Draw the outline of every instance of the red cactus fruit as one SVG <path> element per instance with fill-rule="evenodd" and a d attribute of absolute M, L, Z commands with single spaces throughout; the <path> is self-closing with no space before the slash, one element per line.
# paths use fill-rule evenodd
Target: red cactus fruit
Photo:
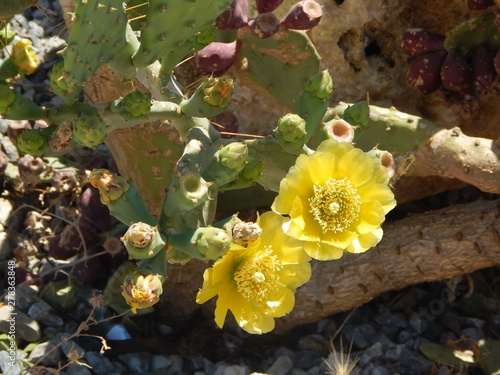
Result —
<path fill-rule="evenodd" d="M 417 56 L 425 53 L 437 50 L 443 49 L 443 43 L 445 38 L 443 35 L 431 33 L 425 30 L 421 29 L 411 29 L 404 32 L 402 39 L 401 46 L 405 54 L 411 57 Z"/>
<path fill-rule="evenodd" d="M 276 9 L 277 9 L 280 4 L 284 1 L 282 0 L 256 0 L 256 6 L 258 13 L 265 13 L 272 12 Z"/>
<path fill-rule="evenodd" d="M 292 6 L 286 15 L 281 19 L 280 24 L 284 27 L 290 29 L 305 30 L 310 29 L 314 27 L 320 22 L 322 15 L 322 8 L 320 4 L 313 0 L 302 0 Z"/>
<path fill-rule="evenodd" d="M 494 0 L 466 0 L 467 7 L 471 10 L 482 10 L 494 5 L 495 5 Z"/>
<path fill-rule="evenodd" d="M 252 32 L 260 38 L 263 39 L 270 37 L 278 32 L 280 25 L 279 21 L 276 16 L 272 13 L 261 13 L 254 19 L 249 21 L 249 25 Z"/>
<path fill-rule="evenodd" d="M 434 51 L 418 56 L 411 62 L 406 75 L 406 81 L 408 85 L 418 90 L 424 94 L 429 94 L 440 88 L 442 84 L 440 75 L 441 67 L 445 59 L 447 53 L 443 50 Z"/>
<path fill-rule="evenodd" d="M 465 58 L 458 52 L 454 49 L 452 49 L 448 52 L 441 68 L 441 80 L 444 88 L 454 91 L 458 91 L 466 88 L 471 85 L 472 70 Z"/>
<path fill-rule="evenodd" d="M 247 15 L 248 11 L 248 5 L 247 0 L 235 0 L 230 4 L 230 9 L 225 11 L 216 18 L 215 22 L 215 26 L 220 30 L 228 31 L 238 29 L 247 25 L 248 21 Z"/>
<path fill-rule="evenodd" d="M 225 73 L 235 61 L 239 51 L 241 43 L 238 40 L 230 43 L 214 42 L 211 43 L 201 50 L 196 55 L 196 63 L 198 71 L 203 74 L 211 74 L 215 76 L 219 76 Z"/>
<path fill-rule="evenodd" d="M 491 53 L 484 44 L 480 44 L 475 49 L 471 64 L 472 66 L 472 73 L 473 87 L 477 90 L 482 90 L 489 89 L 492 84 L 496 74 L 493 57 Z"/>

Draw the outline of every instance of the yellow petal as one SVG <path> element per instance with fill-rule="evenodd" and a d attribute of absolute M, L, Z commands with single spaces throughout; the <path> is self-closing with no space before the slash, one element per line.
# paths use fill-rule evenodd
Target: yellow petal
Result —
<path fill-rule="evenodd" d="M 361 205 L 359 220 L 356 226 L 357 233 L 364 234 L 377 229 L 382 224 L 385 219 L 385 213 L 383 208 L 379 201 L 374 201 Z"/>
<path fill-rule="evenodd" d="M 304 248 L 305 252 L 313 258 L 319 260 L 329 260 L 338 259 L 342 257 L 343 253 L 343 249 L 338 247 L 332 246 L 322 242 L 316 241 L 318 242 L 304 242 Z"/>
<path fill-rule="evenodd" d="M 360 234 L 351 244 L 346 250 L 347 252 L 356 253 L 361 253 L 375 246 L 381 239 L 383 235 L 383 231 L 381 227 L 377 228 L 377 229 L 365 234 Z"/>

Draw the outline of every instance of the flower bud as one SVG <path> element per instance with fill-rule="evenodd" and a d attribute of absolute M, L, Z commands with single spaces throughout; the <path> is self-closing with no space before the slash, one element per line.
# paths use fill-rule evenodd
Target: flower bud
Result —
<path fill-rule="evenodd" d="M 122 294 L 130 306 L 133 313 L 137 313 L 137 309 L 144 309 L 152 306 L 158 302 L 163 291 L 162 286 L 162 282 L 159 277 L 148 270 L 144 269 L 141 269 L 134 271 L 127 275 L 122 286 Z"/>
<path fill-rule="evenodd" d="M 75 140 L 81 144 L 86 147 L 92 148 L 103 142 L 106 134 L 106 128 L 104 123 L 100 116 L 94 115 L 81 115 L 75 123 L 73 127 L 73 135 Z"/>
<path fill-rule="evenodd" d="M 196 243 L 199 253 L 206 259 L 216 260 L 226 253 L 229 249 L 231 245 L 231 237 L 222 229 L 214 227 L 207 227 L 200 231 L 199 235 L 196 241 Z"/>
<path fill-rule="evenodd" d="M 157 228 L 141 222 L 139 222 L 131 225 L 125 234 L 122 239 L 129 255 L 133 258 L 138 259 L 147 259 L 156 255 L 159 251 L 165 247 L 165 243 Z"/>
<path fill-rule="evenodd" d="M 94 169 L 91 173 L 89 177 L 89 181 L 91 185 L 99 190 L 101 201 L 104 204 L 109 204 L 117 200 L 129 189 L 129 185 L 123 177 L 113 174 L 105 169 Z"/>
<path fill-rule="evenodd" d="M 13 48 L 11 57 L 12 61 L 17 68 L 20 74 L 32 74 L 37 69 L 39 64 L 39 60 L 36 55 L 33 49 L 31 40 L 23 38 L 15 44 Z"/>

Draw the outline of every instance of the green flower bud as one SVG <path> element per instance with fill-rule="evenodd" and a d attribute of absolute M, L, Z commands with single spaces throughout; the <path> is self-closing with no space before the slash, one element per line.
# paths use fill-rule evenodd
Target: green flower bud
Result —
<path fill-rule="evenodd" d="M 52 71 L 50 75 L 50 82 L 52 90 L 58 95 L 60 95 L 65 92 L 67 92 L 69 88 L 64 79 L 68 76 L 68 72 L 64 72 L 64 62 L 62 61 L 53 65 Z"/>
<path fill-rule="evenodd" d="M 274 133 L 279 142 L 298 143 L 304 139 L 306 135 L 305 125 L 306 121 L 299 116 L 295 114 L 287 114 L 279 119 Z M 302 141 L 302 145 L 299 147 L 302 147 L 303 143 Z"/>
<path fill-rule="evenodd" d="M 10 89 L 7 85 L 3 84 L 0 84 L 0 115 L 2 115 L 6 113 L 11 104 L 15 101 L 16 97 L 16 95 L 14 91 Z"/>
<path fill-rule="evenodd" d="M 81 115 L 75 123 L 73 127 L 73 135 L 75 140 L 81 144 L 86 147 L 92 148 L 103 142 L 106 135 L 106 128 L 104 123 L 100 116 L 96 115 Z"/>
<path fill-rule="evenodd" d="M 310 93 L 314 96 L 320 99 L 326 99 L 330 97 L 333 91 L 333 84 L 332 79 L 330 75 L 327 70 L 317 73 L 308 79 L 305 85 L 304 90 Z"/>
<path fill-rule="evenodd" d="M 366 101 L 362 101 L 349 106 L 344 110 L 344 119 L 353 125 L 367 126 L 369 119 L 370 111 L 368 103 Z"/>
<path fill-rule="evenodd" d="M 131 225 L 125 234 L 122 239 L 129 255 L 133 258 L 138 259 L 146 259 L 151 258 L 157 254 L 161 250 L 166 246 L 162 236 L 159 232 L 157 228 L 141 222 L 139 222 Z"/>
<path fill-rule="evenodd" d="M 162 282 L 159 277 L 148 270 L 144 269 L 139 269 L 127 275 L 122 286 L 122 294 L 130 306 L 133 313 L 137 313 L 137 309 L 141 309 L 153 306 L 158 302 L 163 291 L 162 286 Z"/>
<path fill-rule="evenodd" d="M 256 158 L 249 158 L 248 162 L 240 173 L 240 177 L 248 181 L 257 181 L 260 177 L 264 168 L 264 165 L 262 161 Z"/>
<path fill-rule="evenodd" d="M 129 185 L 123 177 L 113 174 L 105 169 L 95 169 L 90 173 L 89 180 L 90 184 L 99 190 L 101 201 L 104 204 L 109 204 L 117 200 L 129 189 Z"/>
<path fill-rule="evenodd" d="M 196 240 L 196 245 L 200 254 L 201 254 L 204 259 L 216 260 L 226 253 L 229 249 L 231 245 L 231 237 L 223 229 L 212 227 L 207 227 L 200 231 Z"/>
<path fill-rule="evenodd" d="M 232 142 L 221 149 L 214 155 L 214 159 L 218 158 L 221 165 L 230 169 L 239 171 L 243 169 L 243 168 L 247 162 L 248 154 L 248 146 L 240 142 Z"/>
<path fill-rule="evenodd" d="M 30 129 L 25 131 L 18 136 L 18 146 L 20 150 L 24 153 L 34 156 L 39 156 L 46 152 L 49 148 L 48 140 L 50 136 L 54 130 L 53 128 L 44 128 L 42 129 Z"/>
<path fill-rule="evenodd" d="M 122 99 L 121 103 L 130 116 L 135 117 L 140 117 L 148 115 L 150 113 L 152 104 L 151 99 L 148 94 L 141 91 L 134 91 L 126 96 Z"/>
<path fill-rule="evenodd" d="M 200 87 L 203 92 L 203 100 L 215 107 L 226 107 L 234 89 L 234 84 L 232 79 L 226 76 L 220 77 L 211 77 Z"/>

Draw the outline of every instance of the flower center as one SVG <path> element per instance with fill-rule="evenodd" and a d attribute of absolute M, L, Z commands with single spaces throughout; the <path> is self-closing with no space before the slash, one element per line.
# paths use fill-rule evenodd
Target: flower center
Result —
<path fill-rule="evenodd" d="M 248 299 L 259 301 L 265 300 L 270 293 L 276 286 L 275 282 L 279 279 L 278 271 L 282 268 L 281 264 L 276 255 L 272 255 L 273 253 L 272 248 L 266 247 L 255 254 L 242 261 L 236 270 L 234 276 L 237 286 L 238 292 Z"/>
<path fill-rule="evenodd" d="M 360 209 L 360 198 L 356 189 L 352 187 L 351 183 L 345 178 L 341 180 L 331 178 L 323 184 L 316 184 L 313 186 L 314 192 L 314 196 L 309 198 L 310 210 L 318 224 L 325 231 L 341 232 L 347 228 L 357 219 Z"/>

